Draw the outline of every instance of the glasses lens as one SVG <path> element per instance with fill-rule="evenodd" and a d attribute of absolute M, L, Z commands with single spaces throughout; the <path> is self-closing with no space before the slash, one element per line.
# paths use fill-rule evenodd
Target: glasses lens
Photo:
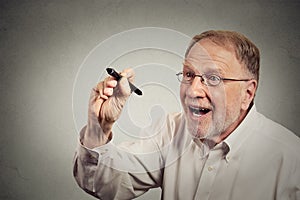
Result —
<path fill-rule="evenodd" d="M 213 75 L 203 75 L 204 82 L 208 85 L 212 86 L 216 86 L 220 84 L 221 78 L 217 75 L 211 74 Z"/>
<path fill-rule="evenodd" d="M 176 74 L 179 81 L 180 82 L 185 83 L 189 83 L 189 80 L 184 76 L 182 72 Z"/>
<path fill-rule="evenodd" d="M 201 77 L 202 80 L 200 81 L 204 84 L 210 86 L 216 86 L 220 84 L 221 80 L 221 78 L 217 75 L 214 74 L 208 75 L 205 74 L 201 76 L 200 75 L 196 75 L 188 73 L 183 74 L 183 72 L 181 72 L 176 74 L 179 81 L 183 83 L 190 84 L 192 82 L 193 78 L 193 77 L 197 76 Z"/>
<path fill-rule="evenodd" d="M 177 75 L 177 78 L 180 83 L 181 82 L 183 81 L 183 75 L 181 71 L 180 73 L 175 74 Z"/>

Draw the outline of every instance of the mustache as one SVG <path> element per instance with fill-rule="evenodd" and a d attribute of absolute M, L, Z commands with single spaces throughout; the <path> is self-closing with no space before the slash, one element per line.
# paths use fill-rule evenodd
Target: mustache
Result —
<path fill-rule="evenodd" d="M 202 102 L 204 101 L 198 100 L 187 99 L 184 101 L 185 105 L 194 107 L 199 108 L 203 108 L 211 110 L 215 109 L 214 108 L 214 107 L 211 103 L 207 102 Z"/>

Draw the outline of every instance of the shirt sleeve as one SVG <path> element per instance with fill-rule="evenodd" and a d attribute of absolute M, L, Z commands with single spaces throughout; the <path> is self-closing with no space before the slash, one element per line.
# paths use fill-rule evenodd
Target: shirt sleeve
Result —
<path fill-rule="evenodd" d="M 281 168 L 278 172 L 277 181 L 276 199 L 289 200 L 300 200 L 300 161 L 298 153 L 300 149 L 298 147 L 296 153 L 292 153 L 288 155 L 284 155 L 282 158 L 281 163 Z"/>
<path fill-rule="evenodd" d="M 111 142 L 99 147 L 92 149 L 90 149 L 84 146 L 79 142 L 78 147 L 75 153 L 73 164 L 73 174 L 79 186 L 88 193 L 100 199 L 131 199 L 141 195 L 150 189 L 161 186 L 163 167 L 163 159 L 159 148 L 154 140 L 144 142 L 131 142 L 125 143 L 120 146 L 116 146 Z M 148 151 L 152 153 L 141 153 L 138 150 Z M 83 128 L 80 134 L 82 138 L 85 128 Z"/>

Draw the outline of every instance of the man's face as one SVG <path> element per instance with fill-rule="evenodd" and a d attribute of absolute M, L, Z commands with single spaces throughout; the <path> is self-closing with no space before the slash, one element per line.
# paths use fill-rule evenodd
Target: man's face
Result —
<path fill-rule="evenodd" d="M 189 132 L 193 135 L 200 138 L 209 138 L 232 132 L 238 125 L 242 119 L 241 117 L 242 109 L 242 102 L 244 91 L 244 87 L 245 82 L 226 81 L 222 82 L 217 86 L 208 86 L 203 84 L 200 77 L 195 77 L 191 84 L 187 84 L 181 83 L 180 92 L 181 101 L 187 120 Z M 239 79 L 250 78 L 244 71 L 243 67 L 236 58 L 234 51 L 221 47 L 207 39 L 203 39 L 191 48 L 183 64 L 183 72 L 191 72 L 199 75 L 208 74 L 216 74 L 223 78 L 230 78 Z"/>

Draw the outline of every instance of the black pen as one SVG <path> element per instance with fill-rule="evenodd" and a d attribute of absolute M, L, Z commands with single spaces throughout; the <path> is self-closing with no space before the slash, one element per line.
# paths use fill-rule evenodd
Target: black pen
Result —
<path fill-rule="evenodd" d="M 107 73 L 115 78 L 116 78 L 117 82 L 118 81 L 123 77 L 121 75 L 112 68 L 106 68 Z M 129 85 L 131 89 L 131 91 L 135 92 L 138 95 L 142 95 L 142 91 L 139 89 L 134 85 L 130 82 L 128 80 L 129 84 Z"/>

